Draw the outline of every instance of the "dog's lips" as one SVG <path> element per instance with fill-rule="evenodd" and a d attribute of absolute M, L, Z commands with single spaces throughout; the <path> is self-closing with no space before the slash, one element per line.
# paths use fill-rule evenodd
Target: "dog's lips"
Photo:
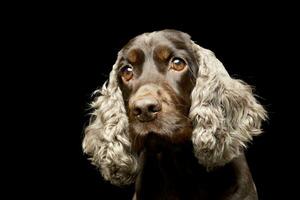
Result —
<path fill-rule="evenodd" d="M 151 122 L 143 123 L 136 121 L 130 123 L 130 127 L 129 131 L 133 144 L 133 149 L 138 153 L 142 151 L 143 149 L 153 153 L 161 152 L 163 149 L 170 148 L 170 145 L 184 143 L 189 140 L 190 140 L 192 131 L 189 123 L 183 123 L 177 122 L 179 123 L 165 124 L 161 123 L 157 120 Z"/>
<path fill-rule="evenodd" d="M 161 132 L 158 130 L 161 130 L 160 126 L 158 126 L 158 122 L 155 120 L 156 121 L 141 122 L 137 122 L 131 123 L 131 128 L 133 128 L 133 130 L 137 133 L 144 135 L 146 135 L 150 133 L 157 133 Z"/>

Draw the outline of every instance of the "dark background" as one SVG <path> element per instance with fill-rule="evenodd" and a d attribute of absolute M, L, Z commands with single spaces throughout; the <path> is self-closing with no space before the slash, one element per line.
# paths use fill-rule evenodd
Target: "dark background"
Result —
<path fill-rule="evenodd" d="M 18 61 L 18 68 L 11 68 L 18 80 L 11 90 L 17 93 L 15 106 L 23 114 L 15 116 L 25 128 L 18 137 L 25 148 L 18 149 L 17 159 L 13 159 L 16 163 L 11 174 L 17 180 L 9 182 L 13 187 L 20 186 L 14 194 L 28 195 L 42 199 L 46 197 L 59 198 L 63 197 L 72 198 L 76 197 L 102 199 L 131 199 L 133 187 L 117 188 L 102 180 L 100 174 L 82 153 L 81 144 L 84 127 L 88 121 L 89 105 L 92 92 L 104 83 L 116 58 L 117 53 L 128 40 L 139 34 L 168 28 L 181 30 L 191 35 L 193 40 L 202 46 L 213 51 L 233 77 L 242 79 L 254 87 L 260 101 L 269 112 L 269 120 L 263 124 L 264 134 L 255 138 L 246 153 L 251 171 L 257 187 L 260 199 L 276 199 L 283 196 L 291 196 L 297 186 L 290 180 L 296 180 L 297 137 L 298 132 L 295 127 L 298 121 L 297 112 L 298 106 L 296 69 L 298 65 L 294 60 L 297 56 L 296 29 L 298 24 L 293 9 L 280 4 L 274 5 L 241 5 L 237 8 L 225 9 L 220 5 L 218 9 L 213 6 L 189 5 L 175 4 L 174 8 L 160 5 L 145 11 L 146 4 L 138 8 L 122 9 L 123 5 L 118 4 L 119 10 L 101 6 L 71 4 L 69 5 L 41 5 L 39 9 L 24 10 L 21 15 L 14 16 L 14 22 L 10 24 L 12 40 L 11 49 L 18 52 L 20 56 L 14 58 L 11 62 Z"/>

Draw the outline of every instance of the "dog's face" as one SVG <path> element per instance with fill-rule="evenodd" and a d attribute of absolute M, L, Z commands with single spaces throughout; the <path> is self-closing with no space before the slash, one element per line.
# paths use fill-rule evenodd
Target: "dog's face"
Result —
<path fill-rule="evenodd" d="M 196 81 L 196 77 L 198 69 L 196 58 L 190 45 L 189 37 L 185 34 L 175 31 L 166 31 L 153 35 L 144 34 L 133 39 L 122 49 L 120 62 L 118 64 L 118 82 L 122 92 L 127 114 L 129 119 L 130 134 L 134 149 L 139 150 L 144 147 L 144 141 L 149 133 L 156 134 L 176 143 L 183 142 L 190 139 L 192 131 L 191 126 L 191 122 L 188 117 L 191 103 L 190 95 Z"/>

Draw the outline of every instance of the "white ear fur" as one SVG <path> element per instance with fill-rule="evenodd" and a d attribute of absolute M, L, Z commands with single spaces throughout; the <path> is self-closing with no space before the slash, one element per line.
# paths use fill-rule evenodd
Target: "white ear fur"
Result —
<path fill-rule="evenodd" d="M 258 103 L 254 97 L 250 86 L 240 80 L 234 79 L 230 77 L 223 65 L 214 55 L 211 51 L 207 50 L 192 42 L 193 49 L 198 59 L 198 63 L 199 69 L 196 84 L 191 95 L 192 103 L 190 111 L 190 117 L 193 121 L 194 125 L 192 140 L 194 147 L 194 152 L 200 163 L 207 167 L 208 169 L 226 164 L 241 153 L 246 146 L 247 142 L 251 141 L 252 137 L 261 133 L 261 121 L 267 118 L 266 112 L 262 106 Z"/>
<path fill-rule="evenodd" d="M 105 179 L 116 185 L 126 185 L 134 182 L 135 180 L 138 169 L 137 161 L 135 156 L 131 151 L 131 146 L 128 133 L 128 120 L 125 108 L 122 94 L 117 82 L 117 66 L 120 59 L 120 52 L 117 61 L 113 66 L 112 70 L 110 73 L 109 82 L 107 86 L 104 84 L 101 90 L 96 92 L 100 93 L 100 96 L 96 98 L 92 105 L 93 111 L 90 123 L 85 130 L 85 136 L 82 144 L 84 152 L 90 155 L 93 164 L 99 167 L 101 173 Z"/>

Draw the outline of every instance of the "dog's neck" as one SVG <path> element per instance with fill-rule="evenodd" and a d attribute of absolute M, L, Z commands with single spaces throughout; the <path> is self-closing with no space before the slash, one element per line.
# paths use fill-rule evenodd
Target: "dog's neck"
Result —
<path fill-rule="evenodd" d="M 146 148 L 142 150 L 139 156 L 139 161 L 141 165 L 141 171 L 137 179 L 136 185 L 137 199 L 172 199 L 176 200 L 179 195 L 178 191 L 181 191 L 184 186 L 189 180 L 190 177 L 194 171 L 192 169 L 190 156 L 188 152 L 192 152 L 191 146 L 188 144 L 178 144 L 176 145 L 165 142 L 149 141 Z"/>
<path fill-rule="evenodd" d="M 192 143 L 190 141 L 180 144 L 174 144 L 157 136 L 150 136 L 148 141 L 145 141 L 145 148 L 139 153 L 139 161 L 141 165 L 141 170 L 136 182 L 136 199 L 139 200 L 155 199 L 174 200 L 179 200 L 183 199 L 187 200 L 191 199 L 209 199 L 213 198 L 217 199 L 224 194 L 232 193 L 236 189 L 238 177 L 241 172 L 237 171 L 237 165 L 243 164 L 245 162 L 244 158 L 237 159 L 226 165 L 213 171 L 208 173 L 206 169 L 199 164 L 193 153 Z"/>

